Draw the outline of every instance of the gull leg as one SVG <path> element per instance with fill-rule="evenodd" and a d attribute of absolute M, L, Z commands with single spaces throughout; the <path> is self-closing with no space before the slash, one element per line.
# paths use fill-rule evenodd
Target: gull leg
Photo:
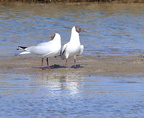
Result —
<path fill-rule="evenodd" d="M 74 67 L 76 70 L 76 59 L 74 59 Z"/>
<path fill-rule="evenodd" d="M 43 62 L 44 58 L 42 58 L 41 65 L 41 66 L 42 71 L 44 69 L 43 66 Z"/>
<path fill-rule="evenodd" d="M 68 59 L 66 59 L 65 66 L 67 65 L 68 61 Z"/>
<path fill-rule="evenodd" d="M 48 58 L 46 58 L 47 66 L 48 69 L 50 69 L 49 64 Z"/>
<path fill-rule="evenodd" d="M 74 56 L 74 67 L 76 70 L 76 56 Z"/>

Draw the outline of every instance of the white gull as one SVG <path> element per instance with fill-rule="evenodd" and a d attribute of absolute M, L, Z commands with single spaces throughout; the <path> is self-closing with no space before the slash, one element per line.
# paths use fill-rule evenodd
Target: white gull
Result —
<path fill-rule="evenodd" d="M 83 31 L 84 32 L 86 32 L 86 30 L 84 30 L 76 26 L 74 26 L 71 31 L 71 37 L 69 42 L 63 45 L 61 52 L 61 57 L 62 59 L 66 59 L 66 61 L 65 65 L 67 65 L 68 59 L 70 57 L 74 57 L 74 63 L 76 69 L 76 56 L 81 55 L 83 53 L 84 47 L 85 46 L 81 45 L 79 35 L 79 33 Z"/>
<path fill-rule="evenodd" d="M 18 50 L 21 50 L 25 52 L 21 52 L 20 55 L 23 54 L 27 54 L 31 53 L 39 55 L 42 55 L 41 68 L 44 69 L 43 66 L 43 61 L 46 56 L 46 60 L 48 69 L 50 69 L 48 59 L 48 57 L 52 57 L 57 56 L 60 54 L 61 46 L 61 36 L 57 33 L 56 33 L 52 36 L 51 37 L 52 40 L 50 41 L 41 43 L 35 46 L 26 47 L 20 46 L 19 45 Z"/>

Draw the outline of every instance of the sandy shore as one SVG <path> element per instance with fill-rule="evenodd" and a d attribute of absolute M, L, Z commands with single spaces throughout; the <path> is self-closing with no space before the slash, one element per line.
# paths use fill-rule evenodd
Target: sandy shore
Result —
<path fill-rule="evenodd" d="M 127 76 L 135 76 L 144 77 L 144 58 L 142 55 L 138 54 L 134 55 L 126 56 L 125 55 L 115 56 L 91 56 L 87 55 L 83 56 L 77 58 L 77 69 L 75 69 L 72 67 L 73 63 L 73 59 L 69 59 L 69 61 L 67 67 L 64 66 L 65 62 L 65 60 L 51 58 L 50 57 L 49 62 L 51 66 L 51 70 L 41 70 L 40 66 L 41 62 L 41 58 L 36 56 L 25 56 L 17 57 L 19 56 L 9 57 L 1 57 L 0 62 L 0 73 L 3 74 L 32 74 L 37 75 L 41 74 L 56 75 L 66 75 L 77 74 L 81 76 Z M 43 63 L 46 64 L 46 63 L 47 62 Z"/>

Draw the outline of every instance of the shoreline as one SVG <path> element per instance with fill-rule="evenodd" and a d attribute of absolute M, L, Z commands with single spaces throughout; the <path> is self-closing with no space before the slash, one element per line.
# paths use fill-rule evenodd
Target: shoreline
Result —
<path fill-rule="evenodd" d="M 120 77 L 118 76 L 125 77 L 144 77 L 144 58 L 142 55 L 138 54 L 134 55 L 132 55 L 126 56 L 127 55 L 111 56 L 98 56 L 92 55 L 94 56 L 87 55 L 79 57 L 77 57 L 77 69 L 74 69 L 73 66 L 73 60 L 71 57 L 69 60 L 67 67 L 63 64 L 65 64 L 65 60 L 50 58 L 49 59 L 50 67 L 53 69 L 47 70 L 41 70 L 40 66 L 41 62 L 41 58 L 36 56 L 24 56 L 16 57 L 18 56 L 12 57 L 1 57 L 0 62 L 0 67 L 1 69 L 0 74 L 14 74 L 39 75 L 43 74 L 46 75 L 63 76 L 70 75 L 89 76 L 103 76 Z M 46 64 L 46 62 L 44 62 L 44 67 Z"/>
<path fill-rule="evenodd" d="M 17 0 L 19 1 L 15 0 L 10 1 L 8 0 L 0 0 L 0 3 L 7 4 L 14 4 L 12 3 L 17 4 L 34 4 L 32 3 L 37 4 L 81 4 L 79 5 L 84 4 L 88 4 L 93 3 L 91 4 L 98 3 L 106 3 L 110 4 L 117 3 L 117 4 L 122 3 L 127 3 L 125 4 L 129 3 L 127 4 L 134 3 L 144 3 L 144 0 Z"/>

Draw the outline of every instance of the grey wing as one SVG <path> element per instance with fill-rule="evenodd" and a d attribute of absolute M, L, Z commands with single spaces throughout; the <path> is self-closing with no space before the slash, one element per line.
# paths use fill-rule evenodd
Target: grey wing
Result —
<path fill-rule="evenodd" d="M 27 52 L 28 51 L 32 53 L 37 54 L 44 55 L 52 51 L 52 50 L 51 46 L 42 46 L 36 45 L 38 46 L 32 46 L 27 48 Z"/>
<path fill-rule="evenodd" d="M 31 46 L 24 49 L 24 52 L 20 53 L 21 54 L 27 54 L 32 53 L 37 54 L 44 55 L 48 53 L 52 52 L 53 46 L 53 42 L 51 41 L 47 42 L 44 42 L 39 44 L 35 46 Z"/>
<path fill-rule="evenodd" d="M 54 44 L 53 43 L 53 41 L 47 41 L 49 42 L 44 42 L 40 43 L 37 45 L 35 46 L 46 46 Z"/>

